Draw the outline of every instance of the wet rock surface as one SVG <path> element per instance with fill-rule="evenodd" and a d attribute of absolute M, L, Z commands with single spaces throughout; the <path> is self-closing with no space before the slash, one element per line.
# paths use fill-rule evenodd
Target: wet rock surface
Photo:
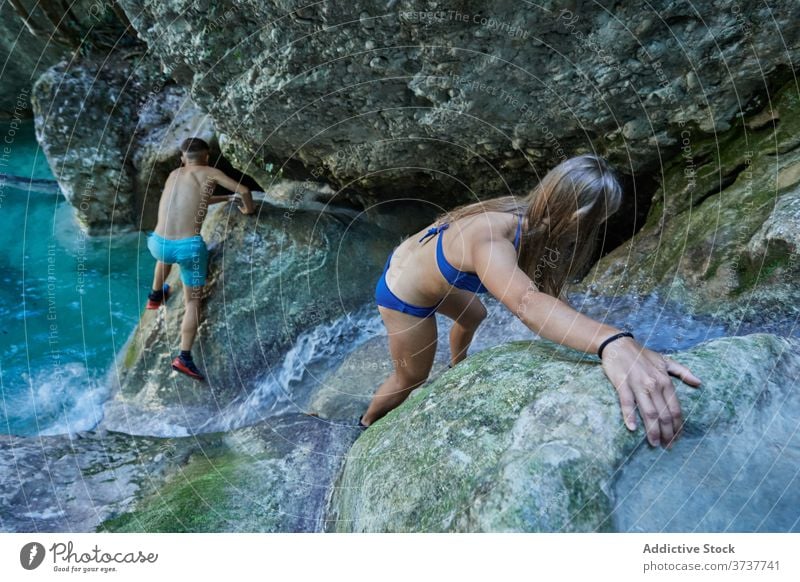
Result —
<path fill-rule="evenodd" d="M 697 529 L 720 532 L 735 517 L 731 504 L 758 489 L 761 497 L 790 508 L 794 496 L 785 494 L 797 442 L 794 400 L 787 400 L 800 367 L 799 343 L 763 334 L 707 342 L 674 355 L 704 381 L 702 388 L 677 387 L 686 420 L 686 435 L 668 452 L 647 448 L 641 428 L 631 434 L 622 424 L 616 394 L 594 360 L 544 342 L 509 344 L 481 352 L 412 394 L 404 404 L 370 427 L 351 449 L 332 499 L 329 528 L 338 531 L 610 531 L 627 529 L 641 517 L 646 531 L 657 530 L 688 503 L 695 518 L 707 511 L 713 518 L 697 521 Z M 783 478 L 762 481 L 762 474 L 725 482 L 724 491 L 710 491 L 704 483 L 724 481 L 734 464 L 746 455 L 740 451 L 732 454 L 718 447 L 720 440 L 732 438 L 746 426 L 749 436 L 780 443 L 787 448 L 759 447 L 760 463 L 776 462 Z M 761 530 L 786 531 L 797 526 L 776 511 L 762 516 Z M 675 490 L 657 486 L 675 470 L 678 457 L 692 465 L 679 474 L 686 482 Z M 772 402 L 781 411 L 780 421 L 766 424 Z M 643 463 L 649 470 L 644 488 L 637 486 Z M 645 509 L 650 501 L 659 501 L 659 511 L 648 514 Z M 679 531 L 691 518 L 688 514 L 671 527 Z M 727 496 L 729 504 L 714 507 L 718 496 Z M 686 491 L 697 492 L 687 500 Z"/>
<path fill-rule="evenodd" d="M 382 231 L 368 224 L 334 215 L 282 209 L 263 203 L 255 215 L 244 216 L 229 203 L 212 207 L 202 231 L 210 251 L 209 273 L 202 310 L 202 320 L 194 346 L 195 361 L 207 377 L 208 383 L 199 383 L 173 371 L 170 364 L 177 353 L 184 306 L 177 266 L 169 278 L 173 295 L 162 309 L 143 312 L 141 321 L 119 358 L 116 370 L 119 375 L 119 389 L 114 399 L 106 405 L 105 427 L 134 433 L 157 430 L 163 436 L 192 432 L 233 402 L 247 397 L 254 384 L 273 373 L 296 338 L 304 330 L 341 317 L 363 305 L 371 295 L 392 241 Z"/>

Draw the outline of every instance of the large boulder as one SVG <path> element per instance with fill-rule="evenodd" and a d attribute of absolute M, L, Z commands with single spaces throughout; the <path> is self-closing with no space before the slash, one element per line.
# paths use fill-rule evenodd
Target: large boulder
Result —
<path fill-rule="evenodd" d="M 370 300 L 394 238 L 366 222 L 341 215 L 280 208 L 261 203 L 255 216 L 243 216 L 230 204 L 212 206 L 202 230 L 210 250 L 209 271 L 200 325 L 194 348 L 195 360 L 207 376 L 208 383 L 198 383 L 171 370 L 170 363 L 177 352 L 184 306 L 177 266 L 169 279 L 174 295 L 161 310 L 144 312 L 137 329 L 121 353 L 112 380 L 119 383 L 116 398 L 106 405 L 105 427 L 138 434 L 176 434 L 197 430 L 223 430 L 226 426 L 211 422 L 228 407 L 261 399 L 262 413 L 282 395 L 270 392 L 272 376 L 278 375 L 286 352 L 302 332 L 341 318 L 346 326 L 349 314 Z M 252 421 L 238 408 L 230 421 L 239 424 Z"/>
<path fill-rule="evenodd" d="M 722 530 L 741 507 L 732 505 L 757 489 L 761 508 L 777 503 L 792 510 L 789 516 L 758 513 L 762 531 L 797 529 L 800 499 L 787 485 L 796 470 L 798 400 L 793 389 L 800 370 L 800 342 L 763 334 L 714 340 L 674 355 L 704 380 L 702 388 L 677 387 L 686 420 L 685 434 L 668 453 L 647 447 L 641 426 L 632 434 L 623 425 L 616 395 L 595 359 L 547 342 L 518 342 L 480 352 L 415 392 L 402 405 L 366 430 L 350 451 L 332 497 L 328 528 L 339 531 L 604 531 L 628 529 L 658 495 L 659 515 L 646 516 L 646 529 L 656 530 L 687 503 L 685 491 L 697 491 L 703 483 L 731 477 L 727 459 L 745 456 L 722 449 L 719 443 L 746 429 L 751 453 L 759 455 L 759 469 L 783 476 L 772 483 L 764 472 L 741 475 L 724 483 L 728 490 L 712 495 L 699 494 L 690 500 L 692 515 L 717 514 L 701 524 L 705 530 Z M 695 453 L 706 459 L 716 456 L 717 463 L 685 472 L 691 480 L 676 490 L 664 486 L 665 474 L 675 470 L 674 455 L 693 463 Z M 642 489 L 631 477 L 614 482 L 642 457 L 650 473 L 635 467 L 630 474 L 644 479 Z M 732 502 L 715 509 L 714 503 L 725 495 Z M 781 420 L 766 423 L 777 414 Z"/>
<path fill-rule="evenodd" d="M 115 55 L 104 57 L 88 57 L 75 62 L 62 62 L 46 71 L 34 85 L 32 96 L 38 140 L 65 196 L 75 208 L 78 221 L 91 234 L 154 228 L 158 202 L 167 174 L 179 165 L 179 145 L 186 137 L 198 136 L 214 143 L 215 133 L 210 119 L 192 103 L 185 89 L 175 85 L 144 59 L 134 63 Z"/>
<path fill-rule="evenodd" d="M 265 164 L 274 163 L 284 170 L 326 179 L 355 200 L 414 196 L 451 205 L 456 201 L 497 195 L 532 185 L 541 171 L 574 152 L 597 151 L 610 156 L 628 172 L 657 166 L 665 151 L 678 149 L 683 128 L 709 135 L 725 130 L 754 95 L 765 90 L 765 79 L 800 56 L 796 0 L 777 0 L 768 6 L 759 0 L 743 0 L 726 10 L 711 2 L 689 4 L 667 0 L 651 1 L 644 12 L 638 3 L 615 3 L 613 10 L 595 1 L 542 2 L 521 8 L 519 3 L 505 0 L 488 5 L 474 0 L 452 2 L 328 3 L 310 5 L 300 2 L 205 2 L 200 10 L 190 1 L 146 2 L 120 0 L 128 18 L 153 53 L 191 79 L 192 97 L 211 114 L 224 137 L 224 152 L 264 186 L 272 180 Z"/>
<path fill-rule="evenodd" d="M 698 139 L 686 135 L 683 153 L 665 166 L 663 186 L 656 192 L 646 225 L 631 239 L 604 257 L 582 283 L 581 288 L 593 295 L 657 295 L 661 301 L 675 301 L 696 316 L 711 316 L 738 330 L 769 329 L 792 333 L 800 316 L 800 263 L 798 259 L 800 222 L 800 96 L 793 80 L 771 96 L 765 108 L 735 122 L 734 127 L 714 138 Z"/>

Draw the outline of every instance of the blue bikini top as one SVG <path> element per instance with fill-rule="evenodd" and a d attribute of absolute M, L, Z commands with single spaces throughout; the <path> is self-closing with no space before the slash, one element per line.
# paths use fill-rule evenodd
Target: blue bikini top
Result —
<path fill-rule="evenodd" d="M 475 293 L 485 293 L 489 291 L 481 282 L 476 273 L 460 271 L 451 265 L 447 260 L 444 254 L 442 244 L 442 236 L 439 236 L 437 242 L 437 264 L 440 271 L 446 281 L 456 288 Z M 436 227 L 430 228 L 424 236 L 418 241 L 421 243 L 429 237 L 438 235 L 449 227 L 449 222 Z M 520 215 L 513 246 L 518 250 L 521 234 L 522 216 Z"/>

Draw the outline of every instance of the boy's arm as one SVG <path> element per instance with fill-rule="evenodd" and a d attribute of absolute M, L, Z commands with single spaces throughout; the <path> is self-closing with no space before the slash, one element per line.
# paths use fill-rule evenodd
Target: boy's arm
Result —
<path fill-rule="evenodd" d="M 229 177 L 223 172 L 213 168 L 212 175 L 213 179 L 221 186 L 238 194 L 242 201 L 242 205 L 239 210 L 245 214 L 251 214 L 255 211 L 251 192 L 248 187 L 236 181 Z M 210 205 L 217 202 L 225 202 L 231 198 L 227 196 L 212 196 L 209 200 Z"/>

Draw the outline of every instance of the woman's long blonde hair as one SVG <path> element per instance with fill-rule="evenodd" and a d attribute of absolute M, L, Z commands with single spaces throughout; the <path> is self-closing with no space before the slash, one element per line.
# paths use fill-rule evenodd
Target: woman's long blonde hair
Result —
<path fill-rule="evenodd" d="M 565 160 L 548 172 L 540 182 L 523 198 L 508 196 L 461 206 L 442 215 L 436 223 L 449 222 L 487 212 L 504 212 L 524 215 L 527 221 L 523 223 L 518 265 L 533 281 L 537 289 L 558 298 L 569 279 L 584 270 L 593 256 L 600 228 L 605 220 L 620 208 L 622 200 L 622 186 L 612 166 L 603 157 L 587 154 Z"/>

